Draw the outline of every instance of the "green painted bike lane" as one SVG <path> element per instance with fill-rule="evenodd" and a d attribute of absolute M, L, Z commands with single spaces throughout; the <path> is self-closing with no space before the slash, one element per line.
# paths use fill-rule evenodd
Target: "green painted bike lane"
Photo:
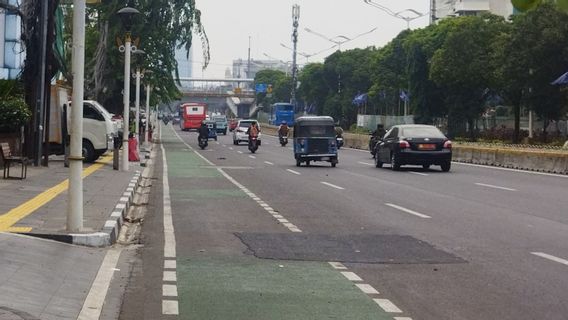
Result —
<path fill-rule="evenodd" d="M 327 263 L 323 262 L 286 261 L 262 259 L 239 252 L 228 254 L 210 253 L 182 254 L 183 250 L 177 250 L 177 279 L 180 319 L 219 320 L 296 320 L 351 319 L 372 320 L 394 319 L 386 313 L 368 296 Z M 215 184 L 207 181 L 225 179 L 217 169 L 212 167 L 182 143 L 169 127 L 163 132 L 162 141 L 166 150 L 169 180 L 184 179 L 188 182 L 196 181 L 205 188 L 183 188 L 171 189 L 172 203 L 194 203 L 205 200 L 219 202 L 238 198 L 242 201 L 246 195 L 234 185 L 225 182 L 223 189 L 206 187 Z M 174 207 L 174 222 L 177 215 Z M 227 216 L 227 224 L 232 217 Z M 177 242 L 178 248 L 184 244 Z M 181 231 L 176 229 L 176 235 Z"/>

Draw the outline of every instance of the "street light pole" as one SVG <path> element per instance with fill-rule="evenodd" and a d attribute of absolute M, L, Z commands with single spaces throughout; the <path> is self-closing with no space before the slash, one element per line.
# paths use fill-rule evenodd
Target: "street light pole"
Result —
<path fill-rule="evenodd" d="M 68 158 L 70 171 L 69 184 L 69 196 L 66 225 L 67 231 L 78 232 L 83 228 L 83 183 L 82 179 L 83 163 L 82 149 L 83 123 L 84 73 L 85 47 L 85 30 L 86 0 L 73 0 L 73 15 L 72 67 L 73 81 L 72 106 L 71 108 L 70 147 L 70 154 Z"/>
<path fill-rule="evenodd" d="M 149 136 L 148 132 L 149 128 L 150 116 L 150 101 L 151 85 L 148 83 L 146 86 L 146 120 L 145 127 L 144 142 L 146 145 L 149 141 L 148 140 Z"/>
<path fill-rule="evenodd" d="M 122 171 L 129 171 L 129 149 L 128 145 L 129 133 L 129 113 L 130 91 L 130 71 L 131 52 L 132 48 L 131 43 L 131 34 L 132 20 L 134 15 L 139 13 L 139 11 L 128 6 L 118 11 L 117 13 L 122 20 L 126 31 L 124 48 L 121 45 L 121 52 L 123 49 L 125 54 L 124 77 L 124 87 L 123 102 L 124 106 L 123 111 L 123 120 L 124 124 L 123 137 L 123 148 Z"/>
<path fill-rule="evenodd" d="M 296 105 L 296 98 L 297 76 L 297 51 L 298 31 L 300 12 L 300 6 L 296 4 L 292 7 L 293 27 L 293 32 L 292 36 L 293 48 L 292 73 L 292 87 L 290 103 L 295 107 Z"/>
<path fill-rule="evenodd" d="M 330 38 L 309 28 L 304 28 L 304 30 L 317 36 L 323 39 L 331 42 L 335 44 L 336 45 L 328 49 L 323 50 L 322 52 L 333 48 L 338 45 L 338 49 L 341 50 L 341 45 L 354 40 L 363 36 L 371 33 L 378 29 L 376 27 L 372 29 L 363 33 L 359 34 L 352 38 L 343 35 L 339 35 L 332 38 Z M 345 40 L 337 40 L 338 38 L 343 39 Z"/>

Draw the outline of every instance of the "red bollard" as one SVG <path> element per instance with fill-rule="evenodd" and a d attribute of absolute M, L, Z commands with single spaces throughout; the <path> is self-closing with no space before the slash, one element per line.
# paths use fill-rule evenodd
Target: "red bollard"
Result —
<path fill-rule="evenodd" d="M 129 156 L 128 154 L 129 161 L 136 162 L 140 161 L 138 150 L 137 141 L 133 136 L 131 139 L 130 137 L 128 141 L 129 147 L 128 145 L 129 151 Z"/>

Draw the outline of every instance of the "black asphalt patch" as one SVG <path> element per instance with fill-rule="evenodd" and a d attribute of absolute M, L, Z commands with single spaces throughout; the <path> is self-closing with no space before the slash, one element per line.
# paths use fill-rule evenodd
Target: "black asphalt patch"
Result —
<path fill-rule="evenodd" d="M 332 235 L 288 234 L 244 233 L 234 233 L 241 240 L 256 257 L 264 259 L 314 261 L 331 261 L 357 263 L 388 264 L 430 264 L 463 263 L 467 261 L 436 248 L 428 243 L 409 236 L 401 235 L 387 235 L 365 234 L 336 236 Z"/>

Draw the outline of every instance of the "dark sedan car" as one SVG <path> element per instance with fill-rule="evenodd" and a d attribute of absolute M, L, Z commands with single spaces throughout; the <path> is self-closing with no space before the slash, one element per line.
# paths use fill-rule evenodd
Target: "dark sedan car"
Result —
<path fill-rule="evenodd" d="M 440 130 L 433 126 L 427 125 L 396 125 L 390 129 L 376 146 L 375 167 L 380 168 L 385 163 L 390 163 L 393 170 L 399 170 L 402 165 L 421 165 L 426 169 L 433 165 L 440 165 L 443 172 L 450 171 L 452 155 L 452 143 Z"/>

